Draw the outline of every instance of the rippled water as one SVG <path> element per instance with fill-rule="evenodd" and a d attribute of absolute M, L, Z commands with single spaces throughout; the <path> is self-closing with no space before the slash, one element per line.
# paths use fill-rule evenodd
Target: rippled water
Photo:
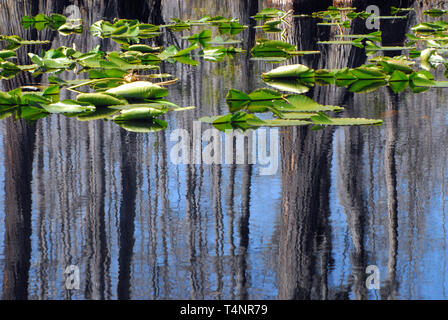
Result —
<path fill-rule="evenodd" d="M 169 139 L 175 129 L 186 129 L 192 134 L 195 120 L 202 116 L 226 113 L 225 95 L 231 87 L 247 92 L 264 86 L 259 73 L 272 69 L 272 65 L 249 60 L 249 53 L 219 63 L 201 62 L 199 66 L 165 65 L 162 71 L 174 74 L 181 80 L 170 88 L 170 100 L 183 106 L 195 105 L 197 109 L 168 115 L 169 129 L 155 134 L 136 134 L 127 132 L 110 122 L 99 121 L 83 122 L 55 115 L 39 121 L 33 126 L 10 120 L 1 121 L 0 171 L 3 178 L 0 183 L 0 276 L 3 299 L 365 299 L 447 299 L 447 187 L 448 105 L 446 89 L 432 89 L 419 95 L 406 91 L 396 96 L 387 87 L 365 94 L 350 94 L 345 88 L 315 87 L 307 95 L 322 103 L 345 106 L 344 115 L 385 119 L 380 127 L 341 127 L 312 131 L 306 127 L 280 129 L 279 169 L 275 175 L 260 175 L 260 165 L 177 165 L 172 163 L 169 153 L 176 142 Z M 367 61 L 363 51 L 349 46 L 316 47 L 316 40 L 326 40 L 338 30 L 317 27 L 308 19 L 294 19 L 287 35 L 289 41 L 304 50 L 322 49 L 321 55 L 289 60 L 318 68 L 355 67 Z M 199 17 L 206 13 L 238 17 L 243 24 L 251 23 L 249 17 L 263 7 L 275 5 L 300 12 L 309 8 L 284 1 L 227 1 L 225 5 L 212 8 L 203 1 L 164 1 L 157 18 L 166 21 L 171 17 Z M 420 1 L 408 2 L 417 9 L 407 21 L 387 21 L 382 24 L 385 44 L 400 43 L 412 25 L 424 18 Z M 77 36 L 64 37 L 43 31 L 38 37 L 50 39 L 53 47 L 76 44 L 78 50 L 89 50 L 98 43 L 108 50 L 117 49 L 110 41 Z M 99 3 L 87 8 L 88 22 L 121 14 L 130 16 L 137 9 L 130 7 L 127 13 Z M 66 290 L 64 270 L 69 264 L 80 267 L 81 290 Z M 10 19 L 0 27 L 2 33 L 36 36 L 19 30 L 18 17 L 0 6 L 1 14 Z M 381 290 L 367 290 L 365 268 L 375 264 L 380 270 Z M 242 33 L 244 49 L 248 50 L 262 34 L 251 28 Z M 36 81 L 26 76 L 15 81 L 3 82 L 1 90 Z M 166 34 L 163 41 L 182 43 L 180 34 Z M 47 1 L 47 11 L 62 10 L 55 1 Z M 312 10 L 327 8 L 329 2 L 316 2 Z M 352 32 L 359 33 L 364 26 L 354 24 Z"/>

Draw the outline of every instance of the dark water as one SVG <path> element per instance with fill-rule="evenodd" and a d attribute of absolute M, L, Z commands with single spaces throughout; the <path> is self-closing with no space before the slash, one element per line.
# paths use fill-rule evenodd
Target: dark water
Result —
<path fill-rule="evenodd" d="M 226 113 L 225 95 L 231 87 L 247 92 L 264 86 L 259 73 L 271 69 L 272 65 L 249 60 L 249 53 L 219 63 L 201 62 L 199 66 L 165 65 L 161 70 L 175 75 L 181 80 L 170 88 L 170 100 L 183 106 L 196 105 L 195 110 L 169 114 L 169 130 L 154 134 L 128 133 L 112 123 L 101 121 L 82 122 L 56 115 L 38 121 L 34 127 L 9 119 L 0 122 L 1 137 L 0 235 L 0 276 L 3 299 L 391 299 L 447 299 L 447 226 L 448 189 L 445 183 L 448 173 L 448 98 L 446 89 L 433 89 L 417 95 L 407 91 L 395 96 L 387 87 L 365 94 L 351 94 L 344 88 L 316 87 L 307 94 L 318 102 L 346 107 L 343 116 L 385 119 L 381 127 L 341 127 L 312 131 L 307 127 L 280 129 L 279 169 L 275 175 L 259 175 L 260 165 L 175 165 L 170 161 L 171 133 L 176 129 L 193 130 L 193 121 L 202 116 Z M 298 12 L 317 11 L 331 4 L 325 1 L 309 1 L 304 4 L 285 1 L 225 1 L 210 5 L 210 1 L 183 1 L 163 0 L 161 13 L 156 5 L 143 13 L 152 20 L 167 21 L 171 17 L 200 17 L 207 13 L 238 17 L 243 24 L 251 24 L 249 17 L 262 8 L 273 5 Z M 315 41 L 329 39 L 338 30 L 317 27 L 308 19 L 295 19 L 287 35 L 288 41 L 305 50 L 322 49 L 322 55 L 291 59 L 287 63 L 303 63 L 314 68 L 355 67 L 367 61 L 363 51 L 349 46 L 316 47 Z M 47 31 L 38 34 L 22 31 L 17 23 L 22 13 L 0 6 L 3 17 L 2 33 L 50 39 L 53 47 L 76 44 L 78 50 L 89 50 L 97 44 L 108 50 L 118 49 L 110 41 L 77 36 L 63 37 Z M 408 1 L 405 6 L 416 6 L 416 11 L 405 21 L 386 21 L 381 26 L 385 45 L 400 43 L 412 25 L 423 19 L 424 2 Z M 81 6 L 88 22 L 116 16 L 134 18 L 137 7 L 124 8 L 111 1 L 107 5 L 99 1 L 92 5 Z M 80 290 L 66 290 L 64 270 L 70 265 L 80 267 Z M 374 264 L 380 269 L 381 289 L 366 289 L 366 268 Z M 249 29 L 242 32 L 243 48 L 248 51 L 262 34 Z M 23 75 L 19 80 L 2 82 L 2 90 L 38 81 Z M 63 12 L 63 1 L 47 1 L 41 10 L 49 12 Z M 163 41 L 185 44 L 177 33 L 165 35 Z M 362 23 L 352 26 L 352 33 L 366 32 Z M 22 5 L 13 1 L 12 7 Z M 38 10 L 28 5 L 27 10 Z"/>

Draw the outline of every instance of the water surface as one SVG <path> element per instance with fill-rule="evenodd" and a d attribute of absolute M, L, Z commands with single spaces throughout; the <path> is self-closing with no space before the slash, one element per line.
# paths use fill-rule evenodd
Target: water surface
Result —
<path fill-rule="evenodd" d="M 0 274 L 2 299 L 446 299 L 448 287 L 447 270 L 447 230 L 448 120 L 447 89 L 433 89 L 416 95 L 407 90 L 397 96 L 387 87 L 365 94 L 353 94 L 342 88 L 317 86 L 306 94 L 318 102 L 345 107 L 344 117 L 383 118 L 384 125 L 372 127 L 341 127 L 312 131 L 307 127 L 280 129 L 279 170 L 275 175 L 265 176 L 259 174 L 260 165 L 175 165 L 170 161 L 171 133 L 177 129 L 193 130 L 193 121 L 202 116 L 226 113 L 225 95 L 231 87 L 245 92 L 264 87 L 259 74 L 273 68 L 272 64 L 249 60 L 250 53 L 217 63 L 202 61 L 197 67 L 169 64 L 162 66 L 162 71 L 174 74 L 180 81 L 170 87 L 170 100 L 182 106 L 196 105 L 196 110 L 169 114 L 167 131 L 153 134 L 128 133 L 109 121 L 82 122 L 56 115 L 40 120 L 33 126 L 9 119 L 0 122 L 0 171 L 3 178 L 0 182 Z M 287 35 L 288 41 L 305 50 L 321 49 L 321 55 L 290 59 L 287 63 L 302 63 L 314 68 L 356 67 L 368 61 L 362 50 L 348 46 L 317 46 L 315 41 L 331 39 L 338 29 L 316 26 L 310 19 L 294 19 Z M 168 21 L 170 17 L 197 18 L 206 13 L 236 17 L 244 24 L 254 24 L 249 17 L 267 5 L 303 12 L 321 10 L 332 4 L 325 1 L 313 2 L 313 7 L 285 1 L 224 1 L 225 5 L 211 6 L 200 0 L 181 1 L 165 0 L 160 12 L 145 12 L 148 19 Z M 23 31 L 18 23 L 21 17 L 1 8 L 7 19 L 0 28 L 2 32 L 52 40 L 51 47 L 75 44 L 78 50 L 89 50 L 99 43 L 105 51 L 119 48 L 110 41 L 78 36 L 63 37 L 49 31 L 39 33 Z M 385 45 L 402 42 L 411 26 L 424 19 L 419 1 L 407 1 L 417 9 L 406 21 L 386 21 L 381 25 Z M 135 17 L 135 8 L 126 9 L 99 1 L 94 7 L 83 8 L 86 24 L 104 18 Z M 66 290 L 64 270 L 69 265 L 80 266 L 81 290 Z M 381 290 L 367 290 L 365 268 L 375 264 L 380 270 Z M 243 48 L 248 51 L 262 34 L 251 27 L 242 33 Z M 26 75 L 12 81 L 3 81 L 1 91 L 37 81 Z M 164 35 L 162 42 L 188 45 L 179 38 L 189 32 Z M 46 12 L 62 12 L 63 6 L 55 1 L 47 1 Z M 352 33 L 367 32 L 361 22 L 352 27 Z M 68 73 L 63 76 L 68 79 L 75 77 Z M 437 75 L 443 78 L 443 69 Z"/>

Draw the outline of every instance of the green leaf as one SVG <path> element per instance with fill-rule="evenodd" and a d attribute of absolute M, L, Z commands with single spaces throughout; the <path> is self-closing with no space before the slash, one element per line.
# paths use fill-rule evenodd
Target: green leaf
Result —
<path fill-rule="evenodd" d="M 208 44 L 215 45 L 229 45 L 238 44 L 242 42 L 241 40 L 231 39 L 226 39 L 226 40 L 220 36 L 217 36 L 212 39 L 214 40 L 209 41 Z"/>
<path fill-rule="evenodd" d="M 139 107 L 137 108 L 122 110 L 121 113 L 113 117 L 114 122 L 125 121 L 138 121 L 151 119 L 159 116 L 162 115 L 167 112 L 167 109 L 162 109 L 146 107 Z"/>
<path fill-rule="evenodd" d="M 251 18 L 253 18 L 258 21 L 259 20 L 263 20 L 270 19 L 283 16 L 286 13 L 283 11 L 278 9 L 272 8 L 266 8 L 262 10 L 254 16 Z"/>
<path fill-rule="evenodd" d="M 362 80 L 362 79 L 356 81 L 352 83 L 349 90 L 350 92 L 361 93 L 365 93 L 373 91 L 383 86 L 387 83 L 385 80 Z"/>
<path fill-rule="evenodd" d="M 273 40 L 259 39 L 258 44 L 251 49 L 251 54 L 255 57 L 287 57 L 296 53 L 297 48 L 294 46 L 286 42 L 278 40 Z"/>
<path fill-rule="evenodd" d="M 430 72 L 423 70 L 412 74 L 409 79 L 412 86 L 419 87 L 430 87 L 435 85 L 434 79 L 433 75 Z"/>
<path fill-rule="evenodd" d="M 94 120 L 105 119 L 110 117 L 116 114 L 119 110 L 113 109 L 106 107 L 102 107 L 104 108 L 98 108 L 94 111 L 90 112 L 86 112 L 77 116 L 78 121 L 89 121 Z"/>
<path fill-rule="evenodd" d="M 230 112 L 235 112 L 240 110 L 247 106 L 250 102 L 250 97 L 246 94 L 238 90 L 232 89 L 230 89 L 227 94 L 226 99 L 229 109 Z"/>
<path fill-rule="evenodd" d="M 26 15 L 22 18 L 21 23 L 22 27 L 25 29 L 27 29 L 33 26 L 34 24 L 34 19 L 31 17 Z"/>
<path fill-rule="evenodd" d="M 127 101 L 120 96 L 115 94 L 107 93 L 82 93 L 77 96 L 77 101 L 85 103 L 88 103 L 97 107 L 111 106 L 116 105 L 124 105 L 128 103 Z"/>
<path fill-rule="evenodd" d="M 291 65 L 281 66 L 276 68 L 268 72 L 264 73 L 262 73 L 262 77 L 267 79 L 280 78 L 298 78 L 313 77 L 314 75 L 313 70 L 310 70 L 307 66 L 300 64 L 293 64 L 295 65 Z"/>
<path fill-rule="evenodd" d="M 204 47 L 208 46 L 207 45 L 207 42 L 211 40 L 211 34 L 212 36 L 211 30 L 206 29 L 201 32 L 202 33 L 192 35 L 192 36 L 185 38 L 193 44 L 200 44 Z"/>
<path fill-rule="evenodd" d="M 116 122 L 117 125 L 126 130 L 130 132 L 141 133 L 152 133 L 161 131 L 166 129 L 168 125 L 165 121 L 158 119 L 153 119 L 150 121 L 124 121 Z"/>
<path fill-rule="evenodd" d="M 302 82 L 298 79 L 290 79 L 292 80 L 284 79 L 277 79 L 273 80 L 265 80 L 264 82 L 268 85 L 273 87 L 279 90 L 284 91 L 294 92 L 295 93 L 300 94 L 308 92 L 310 88 L 307 84 Z"/>
<path fill-rule="evenodd" d="M 299 120 L 306 120 L 312 118 L 310 117 L 318 114 L 311 112 L 288 112 L 282 114 L 282 119 Z"/>
<path fill-rule="evenodd" d="M 379 119 L 375 119 L 355 118 L 329 118 L 328 116 L 324 117 L 322 113 L 317 116 L 312 116 L 311 119 L 314 124 L 319 125 L 336 125 L 341 126 L 364 125 L 380 125 L 384 122 L 383 121 Z"/>
<path fill-rule="evenodd" d="M 26 106 L 24 107 L 20 107 L 17 112 L 17 116 L 26 120 L 31 121 L 35 121 L 42 118 L 46 117 L 49 113 L 44 110 L 40 108 L 30 106 Z"/>
<path fill-rule="evenodd" d="M 17 56 L 16 51 L 10 50 L 1 50 L 0 53 L 0 58 L 3 59 L 7 59 L 12 57 L 16 57 Z"/>
<path fill-rule="evenodd" d="M 137 82 L 127 83 L 122 85 L 115 88 L 111 88 L 105 92 L 110 93 L 116 94 L 124 98 L 137 99 L 160 98 L 167 96 L 169 93 L 167 89 L 156 84 L 146 81 L 135 81 Z"/>
<path fill-rule="evenodd" d="M 282 101 L 274 101 L 273 104 L 280 112 L 308 112 L 331 111 L 339 111 L 344 109 L 337 106 L 326 105 L 322 105 L 316 102 L 312 99 L 306 96 L 302 95 L 289 95 L 284 98 L 290 103 Z"/>
<path fill-rule="evenodd" d="M 47 106 L 43 106 L 43 107 L 47 112 L 54 113 L 77 113 L 95 111 L 95 107 L 89 103 L 85 103 L 73 100 L 64 100 L 59 102 L 51 104 Z"/>
<path fill-rule="evenodd" d="M 311 122 L 302 120 L 288 119 L 267 119 L 269 120 L 264 120 L 264 122 L 263 126 L 270 127 L 278 127 L 297 126 L 302 126 L 311 124 Z"/>
<path fill-rule="evenodd" d="M 357 78 L 363 80 L 370 80 L 383 79 L 387 76 L 378 68 L 374 67 L 359 67 L 350 70 L 353 75 Z"/>
<path fill-rule="evenodd" d="M 389 80 L 389 85 L 393 91 L 396 94 L 401 92 L 405 90 L 408 84 L 409 76 L 402 72 L 398 70 L 395 70 L 391 76 Z"/>
<path fill-rule="evenodd" d="M 268 89 L 266 89 L 262 88 L 264 89 L 259 89 L 255 90 L 248 95 L 251 101 L 267 101 L 272 102 L 270 101 L 274 100 L 282 99 L 282 94 L 279 92 L 274 90 Z"/>

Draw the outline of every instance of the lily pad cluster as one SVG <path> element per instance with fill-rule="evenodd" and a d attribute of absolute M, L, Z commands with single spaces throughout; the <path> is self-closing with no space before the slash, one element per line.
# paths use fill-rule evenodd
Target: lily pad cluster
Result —
<path fill-rule="evenodd" d="M 25 92 L 20 88 L 7 92 L 0 92 L 0 118 L 3 119 L 13 115 L 16 120 L 22 118 L 29 121 L 35 121 L 51 114 L 60 114 L 70 117 L 75 117 L 80 121 L 86 121 L 103 119 L 112 121 L 126 130 L 134 132 L 156 132 L 167 128 L 167 123 L 158 118 L 169 111 L 179 111 L 193 108 L 194 107 L 183 108 L 163 98 L 168 95 L 168 90 L 164 87 L 148 81 L 136 81 L 105 90 L 93 93 L 80 93 L 75 100 L 68 99 L 59 101 L 59 85 L 50 86 L 41 92 Z"/>
<path fill-rule="evenodd" d="M 373 91 L 383 86 L 388 85 L 396 93 L 403 91 L 409 86 L 414 93 L 417 93 L 425 91 L 432 87 L 444 87 L 448 85 L 448 82 L 442 81 L 435 81 L 433 75 L 429 72 L 425 70 L 420 70 L 416 71 L 411 67 L 416 63 L 402 56 L 392 58 L 390 57 L 380 56 L 370 59 L 371 64 L 365 65 L 355 68 L 348 68 L 333 70 L 321 69 L 313 70 L 306 66 L 301 64 L 282 66 L 262 74 L 263 80 L 267 84 L 280 90 L 298 93 L 306 93 L 313 84 L 323 85 L 334 84 L 341 87 L 348 87 L 350 92 L 360 93 Z"/>
<path fill-rule="evenodd" d="M 75 33 L 82 33 L 83 30 L 82 21 L 81 19 L 77 19 L 71 20 L 64 16 L 65 15 L 57 14 L 46 15 L 44 14 L 38 14 L 33 17 L 25 15 L 21 21 L 22 26 L 26 29 L 33 28 L 40 31 L 48 27 L 52 30 L 58 31 L 60 34 L 67 35 Z"/>
<path fill-rule="evenodd" d="M 17 56 L 16 50 L 22 46 L 45 44 L 49 41 L 29 41 L 16 36 L 0 35 L 0 41 L 6 44 L 0 52 L 0 79 L 11 79 L 20 72 L 31 72 L 33 76 L 50 73 L 48 79 L 51 85 L 42 92 L 29 92 L 18 89 L 5 93 L 0 93 L 1 117 L 10 115 L 32 121 L 56 112 L 82 121 L 97 119 L 110 120 L 128 130 L 142 132 L 162 130 L 168 124 L 159 118 L 168 111 L 187 110 L 163 98 L 169 93 L 165 86 L 177 82 L 172 75 L 157 72 L 163 62 L 195 65 L 199 64 L 197 57 L 216 62 L 244 51 L 236 46 L 243 41 L 236 37 L 248 27 L 239 23 L 238 19 L 207 15 L 199 19 L 182 20 L 174 17 L 167 25 L 155 25 L 127 19 L 116 19 L 111 22 L 102 20 L 96 22 L 88 28 L 93 36 L 110 39 L 122 45 L 120 51 L 103 52 L 98 46 L 87 52 L 82 52 L 70 47 L 53 48 L 38 54 L 29 53 L 30 65 L 19 65 L 15 63 Z M 421 92 L 433 87 L 448 87 L 448 81 L 436 81 L 429 71 L 440 64 L 448 65 L 445 54 L 448 49 L 448 22 L 435 21 L 417 24 L 408 36 L 408 41 L 404 46 L 390 47 L 381 46 L 382 37 L 381 30 L 365 34 L 344 34 L 341 29 L 335 40 L 318 42 L 322 45 L 352 45 L 364 49 L 369 56 L 381 51 L 401 50 L 408 54 L 392 57 L 376 56 L 360 67 L 332 70 L 322 69 L 314 70 L 299 64 L 278 67 L 262 74 L 263 81 L 273 89 L 265 88 L 246 93 L 233 89 L 229 90 L 226 99 L 230 114 L 200 119 L 223 129 L 233 127 L 244 129 L 268 126 L 313 125 L 315 129 L 327 125 L 382 124 L 380 119 L 347 119 L 329 116 L 328 112 L 340 112 L 342 108 L 335 106 L 324 106 L 303 95 L 314 85 L 334 85 L 346 87 L 353 93 L 368 92 L 387 85 L 397 94 L 408 87 L 415 93 Z M 294 56 L 320 53 L 320 51 L 299 51 L 296 46 L 281 40 L 270 40 L 262 36 L 250 50 L 252 59 L 273 62 L 283 62 Z M 59 14 L 39 15 L 33 17 L 25 16 L 22 20 L 23 27 L 41 30 L 47 27 L 64 35 L 82 32 L 82 20 L 71 20 Z M 261 23 L 254 27 L 266 33 L 283 31 L 282 38 L 289 25 L 288 18 L 299 18 L 304 15 L 294 15 L 293 10 L 285 11 L 266 7 L 251 18 Z M 315 12 L 309 17 L 323 20 L 317 24 L 349 27 L 352 20 L 372 18 L 372 14 L 352 8 L 329 7 L 326 11 Z M 183 37 L 188 46 L 150 46 L 142 41 L 161 35 L 166 28 L 174 32 L 193 29 L 197 32 Z M 58 92 L 63 88 L 79 93 L 75 99 L 59 101 Z M 82 79 L 64 80 L 57 75 L 65 71 L 88 75 Z M 400 12 L 405 14 L 412 9 L 391 7 L 391 16 L 373 17 L 377 19 L 398 18 Z M 427 11 L 430 16 L 442 16 L 445 11 Z M 162 78 L 171 78 L 163 82 L 151 82 Z M 90 92 L 79 91 L 86 86 Z M 417 61 L 424 70 L 417 68 Z M 271 119 L 265 116 L 271 114 Z"/>
<path fill-rule="evenodd" d="M 221 116 L 207 117 L 200 118 L 200 121 L 210 123 L 218 129 L 222 131 L 230 129 L 239 129 L 243 130 L 252 129 L 265 126 L 270 127 L 313 125 L 313 130 L 320 129 L 328 125 L 381 125 L 383 120 L 377 119 L 351 118 L 332 118 L 326 113 L 343 111 L 343 107 L 328 105 L 322 105 L 316 102 L 307 96 L 296 94 L 291 94 L 285 95 L 278 91 L 269 89 L 258 89 L 248 94 L 235 89 L 230 89 L 226 97 L 226 100 L 230 113 Z M 270 113 L 276 118 L 270 119 L 262 119 L 254 114 Z"/>

